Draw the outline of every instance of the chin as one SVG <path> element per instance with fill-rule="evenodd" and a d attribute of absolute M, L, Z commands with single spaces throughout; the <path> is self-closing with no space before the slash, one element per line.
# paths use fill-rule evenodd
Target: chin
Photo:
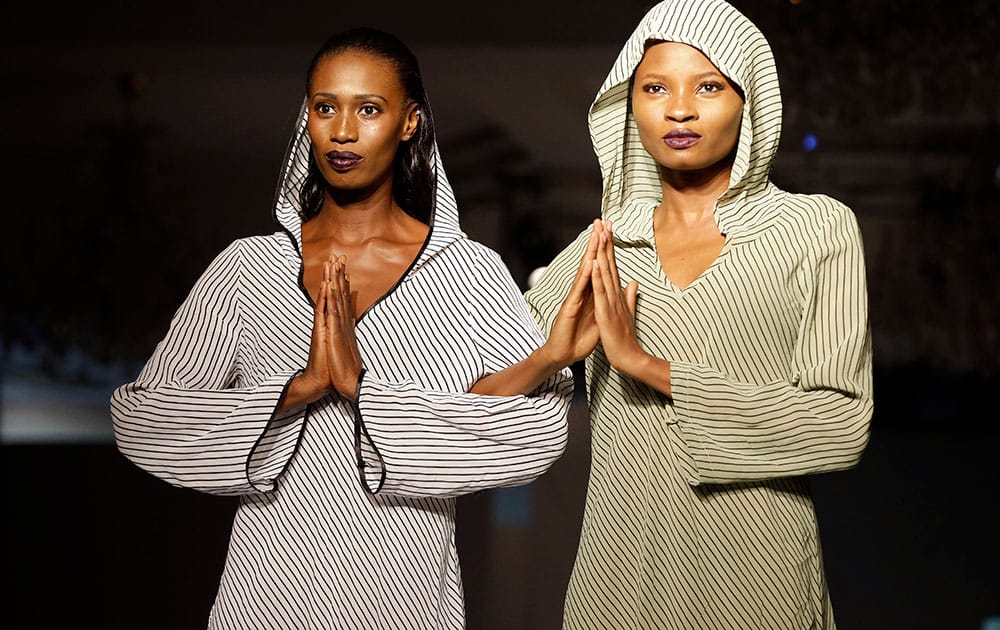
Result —
<path fill-rule="evenodd" d="M 330 187 L 341 190 L 356 190 L 364 188 L 365 185 L 357 174 L 352 171 L 341 173 L 332 170 L 324 173 L 324 178 Z"/>
<path fill-rule="evenodd" d="M 670 159 L 672 160 L 658 160 L 658 164 L 663 168 L 671 171 L 684 172 L 690 172 L 692 173 L 706 170 L 714 166 L 714 163 L 706 163 L 703 161 Z"/>
<path fill-rule="evenodd" d="M 724 156 L 713 159 L 706 159 L 705 157 L 696 155 L 680 155 L 674 154 L 667 156 L 654 156 L 661 168 L 673 171 L 691 173 L 703 172 L 721 170 L 731 165 L 731 161 L 727 160 L 728 156 Z"/>

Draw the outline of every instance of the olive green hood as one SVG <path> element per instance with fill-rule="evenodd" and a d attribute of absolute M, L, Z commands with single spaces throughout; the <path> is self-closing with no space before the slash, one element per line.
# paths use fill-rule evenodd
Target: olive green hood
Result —
<path fill-rule="evenodd" d="M 626 42 L 598 93 L 589 112 L 589 124 L 592 142 L 600 164 L 603 180 L 602 215 L 615 223 L 617 237 L 623 241 L 653 241 L 651 211 L 661 200 L 661 187 L 657 164 L 642 146 L 630 106 L 630 79 L 643 56 L 647 40 L 661 40 L 681 43 L 696 47 L 731 81 L 743 91 L 745 100 L 739 140 L 728 188 L 716 205 L 715 218 L 721 232 L 731 237 L 746 236 L 767 220 L 774 207 L 761 202 L 771 187 L 768 180 L 779 141 L 781 122 L 781 104 L 777 73 L 769 44 L 757 27 L 732 6 L 721 0 L 666 0 L 650 9 Z"/>

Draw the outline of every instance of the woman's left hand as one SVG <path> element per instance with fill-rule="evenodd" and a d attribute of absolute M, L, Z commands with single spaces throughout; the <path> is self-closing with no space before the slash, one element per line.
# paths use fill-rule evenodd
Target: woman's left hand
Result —
<path fill-rule="evenodd" d="M 622 290 L 614 255 L 613 236 L 610 223 L 603 223 L 601 229 L 596 255 L 592 270 L 591 277 L 594 299 L 594 309 L 601 342 L 608 360 L 615 369 L 626 374 L 631 374 L 632 369 L 646 354 L 639 344 L 635 332 L 634 321 L 638 286 L 638 282 L 633 280 Z"/>
<path fill-rule="evenodd" d="M 355 301 L 351 292 L 349 278 L 346 272 L 346 257 L 340 256 L 324 263 L 329 267 L 331 281 L 327 286 L 327 329 L 329 333 L 329 342 L 327 346 L 330 354 L 328 362 L 331 380 L 338 393 L 351 400 L 355 399 L 359 376 L 362 369 L 362 364 L 355 334 Z"/>

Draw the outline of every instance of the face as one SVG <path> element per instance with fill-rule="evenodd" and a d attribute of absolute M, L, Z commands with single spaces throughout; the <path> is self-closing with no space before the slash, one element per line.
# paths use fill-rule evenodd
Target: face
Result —
<path fill-rule="evenodd" d="M 314 159 L 325 180 L 335 189 L 361 191 L 391 184 L 393 161 L 401 142 L 410 139 L 416 131 L 419 119 L 416 105 L 407 98 L 393 65 L 384 59 L 362 52 L 346 51 L 327 57 L 318 63 L 310 79 L 308 99 L 308 132 L 312 142 Z"/>
<path fill-rule="evenodd" d="M 709 171 L 731 168 L 731 156 L 739 137 L 743 100 L 727 78 L 696 48 L 681 43 L 663 42 L 651 46 L 645 53 L 635 73 L 632 95 L 633 113 L 643 146 L 663 168 L 673 171 Z"/>

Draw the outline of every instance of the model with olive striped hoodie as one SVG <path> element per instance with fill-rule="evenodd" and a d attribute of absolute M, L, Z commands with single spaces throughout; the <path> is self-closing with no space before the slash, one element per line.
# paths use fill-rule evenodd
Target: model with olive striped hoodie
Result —
<path fill-rule="evenodd" d="M 586 361 L 592 432 L 592 464 L 581 538 L 565 604 L 565 629 L 833 628 L 834 622 L 807 475 L 854 467 L 867 443 L 872 409 L 871 349 L 862 243 L 852 210 L 828 196 L 789 194 L 768 181 L 781 126 L 780 90 L 771 51 L 762 33 L 733 7 L 719 0 L 668 0 L 651 8 L 625 44 L 591 107 L 588 124 L 604 180 L 602 219 L 614 254 L 589 265 L 598 301 L 601 277 L 629 287 L 616 300 L 635 309 L 631 332 L 636 349 L 626 361 L 606 307 L 596 307 L 601 342 Z M 591 244 L 589 229 L 558 255 L 526 297 L 543 329 L 550 330 Z M 725 178 L 705 209 L 706 232 L 667 230 L 680 202 L 705 190 L 719 171 Z M 742 102 L 730 132 L 720 122 L 719 103 L 736 95 Z M 679 72 L 676 61 L 688 54 L 706 61 L 708 72 Z M 731 132 L 735 144 L 713 163 L 711 143 Z"/>

